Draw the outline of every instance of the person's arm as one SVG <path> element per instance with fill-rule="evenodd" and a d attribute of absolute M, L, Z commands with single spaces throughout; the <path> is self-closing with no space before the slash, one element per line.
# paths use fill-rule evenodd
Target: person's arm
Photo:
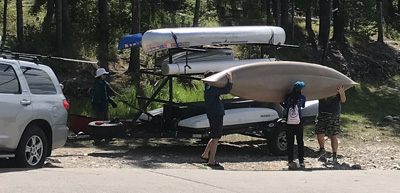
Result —
<path fill-rule="evenodd" d="M 301 95 L 302 101 L 302 105 L 301 103 L 302 106 L 300 107 L 305 108 L 306 97 L 303 95 Z"/>
<path fill-rule="evenodd" d="M 347 102 L 346 101 L 346 97 L 343 85 L 342 85 L 338 87 L 337 90 L 340 96 L 340 101 L 343 103 Z"/>
<path fill-rule="evenodd" d="M 284 103 L 280 105 L 282 105 L 285 109 L 287 108 L 288 100 L 288 95 L 285 95 L 284 99 Z"/>
<path fill-rule="evenodd" d="M 220 88 L 212 87 L 210 89 L 210 93 L 214 95 L 218 95 L 231 93 L 230 92 L 232 88 L 232 76 L 230 72 L 227 72 L 226 75 L 227 79 L 228 77 L 228 82 L 224 88 Z"/>

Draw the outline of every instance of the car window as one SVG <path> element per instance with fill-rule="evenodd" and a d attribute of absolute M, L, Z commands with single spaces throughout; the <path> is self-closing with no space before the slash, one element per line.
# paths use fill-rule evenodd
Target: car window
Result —
<path fill-rule="evenodd" d="M 20 94 L 21 92 L 19 81 L 15 72 L 12 66 L 7 64 L 0 64 L 0 93 Z"/>
<path fill-rule="evenodd" d="M 48 74 L 44 71 L 39 69 L 27 67 L 21 67 L 21 69 L 27 81 L 30 90 L 32 94 L 57 94 L 56 88 L 55 87 L 51 79 Z"/>

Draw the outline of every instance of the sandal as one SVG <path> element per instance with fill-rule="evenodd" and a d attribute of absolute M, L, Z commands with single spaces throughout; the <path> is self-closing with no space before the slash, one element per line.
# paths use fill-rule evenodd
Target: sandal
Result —
<path fill-rule="evenodd" d="M 213 164 L 207 163 L 206 166 L 213 167 L 220 167 L 221 165 L 217 162 L 216 162 Z"/>
<path fill-rule="evenodd" d="M 208 162 L 209 158 L 205 158 L 201 156 L 200 157 L 203 161 Z"/>

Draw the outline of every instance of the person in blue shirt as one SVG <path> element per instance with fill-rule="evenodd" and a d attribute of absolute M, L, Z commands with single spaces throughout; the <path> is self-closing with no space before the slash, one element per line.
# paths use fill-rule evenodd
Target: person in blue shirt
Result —
<path fill-rule="evenodd" d="M 206 147 L 201 157 L 202 159 L 207 160 L 207 166 L 219 166 L 219 164 L 215 159 L 215 155 L 217 150 L 218 142 L 222 135 L 223 121 L 223 117 L 225 114 L 223 105 L 220 98 L 220 94 L 227 94 L 231 91 L 232 87 L 232 76 L 229 71 L 226 75 L 227 79 L 228 77 L 228 82 L 224 88 L 220 88 L 214 87 L 206 83 L 205 83 L 204 87 L 204 91 L 205 109 L 210 126 L 210 136 L 211 138 Z M 211 71 L 207 71 L 204 75 L 205 78 L 214 74 L 215 73 Z"/>
<path fill-rule="evenodd" d="M 286 114 L 285 117 L 287 117 L 286 126 L 287 151 L 288 157 L 288 161 L 289 169 L 297 169 L 297 164 L 293 162 L 294 158 L 293 154 L 294 142 L 294 135 L 296 135 L 296 139 L 298 147 L 298 157 L 300 165 L 300 168 L 305 168 L 304 159 L 304 152 L 303 129 L 303 124 L 301 120 L 301 108 L 304 108 L 305 106 L 306 97 L 301 94 L 301 90 L 305 87 L 305 82 L 297 81 L 294 86 L 291 92 L 285 95 L 285 99 L 284 106 Z"/>

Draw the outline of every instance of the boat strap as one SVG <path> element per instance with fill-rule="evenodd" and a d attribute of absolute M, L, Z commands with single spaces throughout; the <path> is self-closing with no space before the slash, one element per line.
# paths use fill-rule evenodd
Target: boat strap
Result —
<path fill-rule="evenodd" d="M 274 31 L 271 29 L 270 28 L 271 33 L 271 37 L 269 41 L 269 44 L 273 44 L 274 42 Z"/>
<path fill-rule="evenodd" d="M 175 42 L 176 47 L 179 48 L 179 46 L 177 40 L 177 36 L 170 30 L 168 31 L 170 31 L 173 38 Z"/>
<path fill-rule="evenodd" d="M 188 48 L 186 51 L 186 63 L 184 67 L 184 72 L 186 75 L 186 68 L 192 69 L 191 68 L 188 64 Z M 179 45 L 177 41 L 177 37 L 176 34 L 175 34 L 170 30 L 168 31 L 170 31 L 173 38 L 175 42 L 176 47 L 179 48 Z"/>

